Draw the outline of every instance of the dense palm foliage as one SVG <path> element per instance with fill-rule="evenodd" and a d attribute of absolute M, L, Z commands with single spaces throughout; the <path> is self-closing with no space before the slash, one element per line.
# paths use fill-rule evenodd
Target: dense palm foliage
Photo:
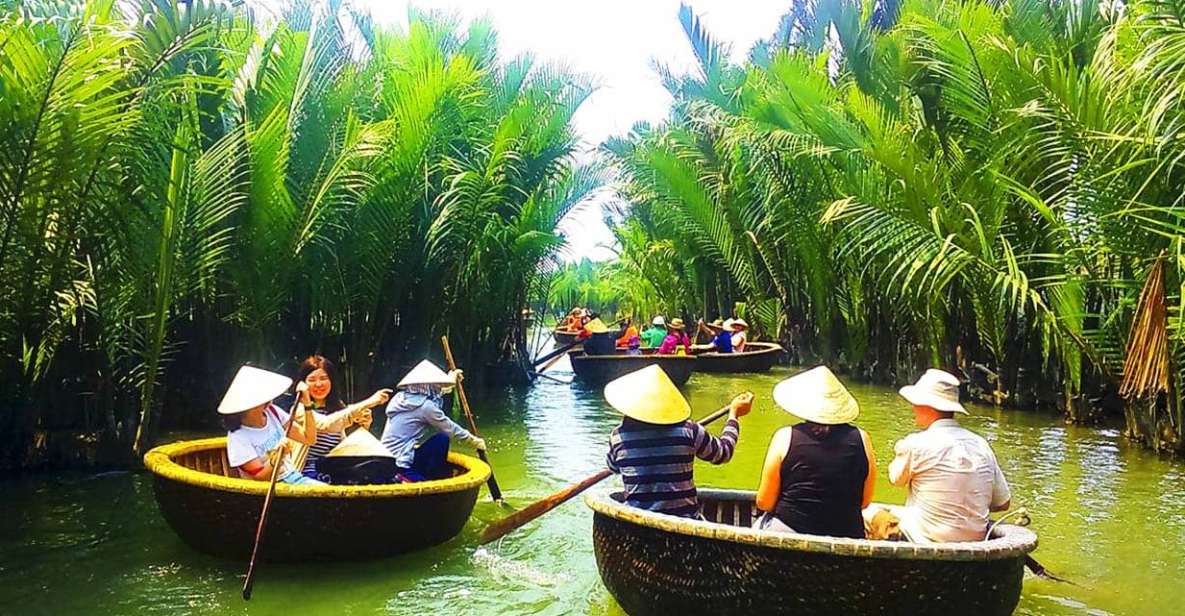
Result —
<path fill-rule="evenodd" d="M 1023 406 L 1056 405 L 1075 421 L 1123 408 L 1131 436 L 1167 450 L 1184 447 L 1181 391 L 1185 381 L 1185 334 L 1180 311 L 1185 269 L 1182 130 L 1185 125 L 1185 4 L 1177 0 L 1102 2 L 1095 0 L 817 0 L 794 3 L 773 37 L 756 46 L 743 66 L 728 63 L 728 53 L 686 8 L 679 15 L 700 64 L 692 75 L 663 74 L 676 103 L 670 120 L 605 145 L 624 172 L 623 190 L 633 205 L 619 231 L 624 253 L 646 256 L 650 279 L 678 289 L 667 310 L 718 314 L 744 298 L 758 327 L 786 341 L 802 361 L 829 361 L 872 379 L 903 382 L 931 364 L 962 372 L 988 396 Z"/>
<path fill-rule="evenodd" d="M 522 58 L 502 62 L 490 24 L 479 20 L 464 28 L 447 16 L 413 13 L 407 31 L 379 28 L 343 0 L 265 4 L 163 0 L 3 1 L 0 5 L 0 272 L 8 288 L 0 297 L 0 362 L 8 403 L 0 419 L 0 466 L 34 460 L 56 427 L 83 428 L 117 453 L 146 445 L 161 419 L 172 422 L 188 412 L 207 417 L 230 373 L 244 360 L 284 370 L 291 361 L 316 350 L 343 361 L 349 388 L 390 383 L 397 370 L 449 332 L 463 364 L 477 367 L 499 359 L 512 343 L 537 272 L 563 244 L 555 225 L 603 181 L 599 167 L 577 164 L 571 117 L 592 89 L 583 78 Z"/>

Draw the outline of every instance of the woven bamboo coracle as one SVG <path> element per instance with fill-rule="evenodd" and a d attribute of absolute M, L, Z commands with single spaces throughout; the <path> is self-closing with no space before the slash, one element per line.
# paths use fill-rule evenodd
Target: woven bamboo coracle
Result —
<path fill-rule="evenodd" d="M 628 355 L 622 350 L 613 355 L 586 355 L 582 350 L 569 354 L 575 376 L 584 383 L 590 385 L 602 385 L 615 379 L 653 364 L 660 365 L 675 385 L 681 386 L 689 380 L 697 360 L 694 356 L 660 355 L 650 352 L 640 355 Z"/>
<path fill-rule="evenodd" d="M 489 466 L 475 458 L 451 452 L 448 459 L 456 474 L 448 479 L 406 484 L 343 486 L 305 486 L 277 485 L 263 558 L 270 561 L 353 560 L 381 557 L 421 549 L 447 541 L 461 532 L 473 509 L 481 486 L 490 474 Z M 151 450 L 145 455 L 145 465 L 154 475 L 154 492 L 163 517 L 180 538 L 195 550 L 227 558 L 247 559 L 250 555 L 259 516 L 268 483 L 233 477 L 225 456 L 225 437 L 171 443 Z"/>
<path fill-rule="evenodd" d="M 988 542 L 923 544 L 860 540 L 751 530 L 756 511 L 753 492 L 703 489 L 699 494 L 706 522 L 652 513 L 622 504 L 620 494 L 586 496 L 586 503 L 594 510 L 593 537 L 596 560 L 603 582 L 625 611 L 634 616 L 658 615 L 783 614 L 808 615 L 860 614 L 945 615 L 1010 615 L 1020 599 L 1025 555 L 1036 548 L 1037 536 L 1025 528 L 1000 524 Z"/>
<path fill-rule="evenodd" d="M 784 353 L 784 349 L 778 344 L 761 342 L 747 342 L 744 352 L 723 353 L 709 352 L 696 355 L 694 370 L 698 372 L 721 373 L 752 373 L 765 372 L 775 365 L 780 357 Z"/>

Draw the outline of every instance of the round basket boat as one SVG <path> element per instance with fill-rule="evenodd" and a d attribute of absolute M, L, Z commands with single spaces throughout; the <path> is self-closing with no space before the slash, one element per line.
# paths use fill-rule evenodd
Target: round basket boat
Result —
<path fill-rule="evenodd" d="M 623 350 L 611 355 L 588 355 L 581 351 L 570 352 L 569 357 L 576 377 L 585 383 L 592 385 L 601 385 L 629 373 L 653 364 L 661 366 L 673 383 L 678 386 L 684 385 L 689 379 L 697 361 L 694 356 L 658 355 L 652 352 L 640 355 L 628 355 Z"/>
<path fill-rule="evenodd" d="M 621 495 L 586 495 L 586 503 L 594 510 L 593 535 L 595 556 L 603 583 L 630 615 L 765 614 L 826 615 L 838 614 L 1005 615 L 1015 610 L 1021 591 L 1025 555 L 1037 547 L 1036 534 L 1019 526 L 999 525 L 988 542 L 920 544 L 835 538 L 749 529 L 755 517 L 754 492 L 704 489 L 699 491 L 705 521 L 684 519 L 640 510 L 621 503 Z"/>
<path fill-rule="evenodd" d="M 719 373 L 749 373 L 766 372 L 777 363 L 780 356 L 784 351 L 780 345 L 774 343 L 750 342 L 745 345 L 746 350 L 742 352 L 726 353 L 709 352 L 696 355 L 695 370 L 700 372 Z"/>
<path fill-rule="evenodd" d="M 562 346 L 576 342 L 579 331 L 553 330 L 553 337 L 555 340 L 557 346 Z"/>
<path fill-rule="evenodd" d="M 481 486 L 491 473 L 489 467 L 478 459 L 451 452 L 447 458 L 455 476 L 447 479 L 405 484 L 344 486 L 295 486 L 278 483 L 261 557 L 270 561 L 353 560 L 381 557 L 421 549 L 447 541 L 459 533 L 471 514 Z M 239 559 L 249 558 L 261 509 L 268 483 L 232 477 L 225 451 L 226 437 L 179 442 L 158 447 L 145 454 L 145 466 L 153 473 L 155 497 L 164 519 L 183 541 L 196 550 L 218 556 Z"/>

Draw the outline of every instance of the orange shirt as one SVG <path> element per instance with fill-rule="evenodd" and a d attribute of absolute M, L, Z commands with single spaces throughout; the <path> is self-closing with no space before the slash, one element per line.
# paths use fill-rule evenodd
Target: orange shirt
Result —
<path fill-rule="evenodd" d="M 623 348 L 628 346 L 628 342 L 631 338 L 639 336 L 638 330 L 632 324 L 627 327 L 623 334 L 616 341 L 616 347 Z"/>

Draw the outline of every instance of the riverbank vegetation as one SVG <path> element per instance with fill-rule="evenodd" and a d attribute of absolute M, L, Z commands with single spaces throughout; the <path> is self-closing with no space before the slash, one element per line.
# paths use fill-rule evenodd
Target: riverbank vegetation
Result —
<path fill-rule="evenodd" d="M 662 299 L 667 311 L 716 316 L 743 299 L 756 330 L 781 339 L 800 363 L 827 362 L 874 381 L 901 383 L 934 365 L 962 372 L 989 399 L 1021 407 L 1056 406 L 1072 421 L 1088 421 L 1109 413 L 1124 415 L 1129 436 L 1164 451 L 1185 449 L 1181 393 L 1185 380 L 1185 330 L 1181 321 L 1185 226 L 1182 160 L 1185 156 L 1185 3 L 1174 0 L 1048 2 L 1044 0 L 811 0 L 794 2 L 772 38 L 755 46 L 744 64 L 729 63 L 729 51 L 685 8 L 679 16 L 700 64 L 691 75 L 663 74 L 675 102 L 670 120 L 605 144 L 623 173 L 623 192 L 631 207 L 617 214 L 622 261 L 672 296 Z"/>
<path fill-rule="evenodd" d="M 0 275 L 8 287 L 0 297 L 0 365 L 7 403 L 0 417 L 0 467 L 69 462 L 56 456 L 118 459 L 149 444 L 161 425 L 207 420 L 232 372 L 245 361 L 284 370 L 312 351 L 340 360 L 348 387 L 358 392 L 393 383 L 400 366 L 438 349 L 439 334 L 449 333 L 464 367 L 496 362 L 512 346 L 535 274 L 563 243 L 556 223 L 604 182 L 600 167 L 576 162 L 571 117 L 593 88 L 586 78 L 523 57 L 501 61 L 489 22 L 478 20 L 464 28 L 447 16 L 413 12 L 407 31 L 378 26 L 345 2 L 252 3 L 160 0 L 51 2 L 0 0 Z"/>

